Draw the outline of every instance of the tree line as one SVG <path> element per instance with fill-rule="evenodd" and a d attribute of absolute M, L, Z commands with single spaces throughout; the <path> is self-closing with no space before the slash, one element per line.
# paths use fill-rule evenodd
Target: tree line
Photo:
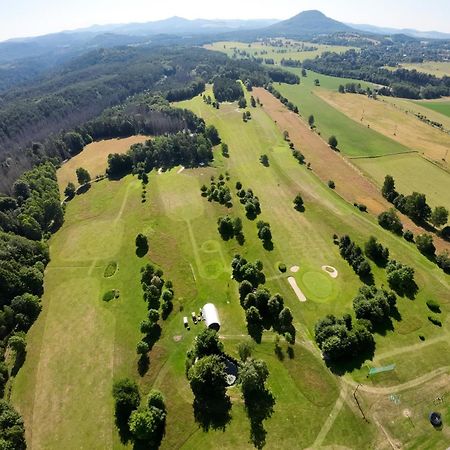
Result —
<path fill-rule="evenodd" d="M 341 54 L 330 52 L 326 52 L 314 59 L 304 60 L 303 68 L 328 75 L 344 78 L 353 78 L 379 84 L 385 87 L 378 90 L 379 94 L 416 99 L 422 98 L 427 99 L 450 95 L 450 77 L 446 76 L 442 78 L 414 70 L 408 70 L 400 68 L 395 70 L 389 70 L 383 67 L 391 63 L 389 53 L 384 53 L 385 48 L 368 47 L 358 51 L 352 49 Z"/>

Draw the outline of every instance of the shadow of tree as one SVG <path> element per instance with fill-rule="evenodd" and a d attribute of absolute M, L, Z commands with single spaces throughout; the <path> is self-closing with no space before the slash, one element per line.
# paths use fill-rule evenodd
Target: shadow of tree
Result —
<path fill-rule="evenodd" d="M 238 243 L 238 244 L 242 246 L 245 242 L 245 237 L 243 233 L 240 233 L 236 235 L 236 239 Z"/>
<path fill-rule="evenodd" d="M 231 419 L 231 402 L 228 395 L 215 395 L 201 397 L 197 396 L 194 400 L 193 405 L 195 421 L 199 424 L 204 431 L 211 429 L 218 430 L 216 429 L 224 430 Z"/>
<path fill-rule="evenodd" d="M 261 343 L 263 328 L 262 324 L 251 324 L 247 323 L 247 329 L 248 333 L 257 343 Z"/>
<path fill-rule="evenodd" d="M 272 251 L 274 249 L 274 245 L 272 241 L 270 240 L 264 240 L 263 242 L 263 246 L 265 250 L 270 251 Z"/>
<path fill-rule="evenodd" d="M 273 408 L 275 404 L 275 398 L 271 392 L 266 389 L 258 392 L 251 396 L 244 396 L 245 405 L 250 422 L 250 439 L 255 448 L 261 449 L 265 446 L 267 433 L 263 425 L 263 421 L 271 417 L 273 413 Z"/>
<path fill-rule="evenodd" d="M 287 352 L 288 356 L 290 359 L 294 359 L 295 355 L 294 348 L 290 346 L 287 347 Z"/>
<path fill-rule="evenodd" d="M 375 343 L 363 351 L 351 356 L 347 358 L 343 358 L 338 360 L 325 360 L 325 363 L 330 370 L 336 375 L 341 376 L 348 372 L 351 372 L 356 369 L 360 369 L 366 360 L 373 360 L 374 355 L 375 351 Z"/>
<path fill-rule="evenodd" d="M 130 441 L 132 437 L 128 424 L 129 419 L 132 411 L 122 411 L 116 409 L 115 414 L 115 423 L 118 429 L 120 439 L 122 444 L 126 444 Z"/>
<path fill-rule="evenodd" d="M 25 349 L 23 352 L 17 352 L 15 356 L 15 359 L 14 364 L 11 370 L 11 377 L 15 377 L 23 365 L 25 361 L 27 353 Z"/>
<path fill-rule="evenodd" d="M 136 248 L 136 255 L 140 258 L 144 257 L 147 253 L 149 249 L 149 246 L 147 245 L 139 247 Z"/>
<path fill-rule="evenodd" d="M 76 195 L 81 195 L 89 191 L 91 187 L 91 183 L 87 183 L 79 187 L 78 188 L 76 191 Z"/>
<path fill-rule="evenodd" d="M 140 356 L 140 357 L 137 364 L 138 374 L 142 377 L 147 373 L 150 366 L 150 359 L 147 353 Z"/>

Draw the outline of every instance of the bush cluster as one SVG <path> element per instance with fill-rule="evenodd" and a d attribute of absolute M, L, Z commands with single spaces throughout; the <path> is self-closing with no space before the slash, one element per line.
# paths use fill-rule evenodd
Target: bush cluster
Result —
<path fill-rule="evenodd" d="M 371 268 L 368 260 L 364 257 L 362 249 L 356 244 L 352 241 L 348 235 L 345 235 L 340 238 L 339 243 L 339 248 L 341 256 L 349 263 L 357 275 L 363 277 L 368 277 L 371 273 Z"/>
<path fill-rule="evenodd" d="M 230 176 L 221 174 L 220 173 L 218 181 L 216 181 L 214 176 L 211 177 L 210 187 L 209 188 L 205 185 L 202 185 L 201 190 L 201 195 L 207 198 L 210 202 L 214 201 L 229 208 L 233 207 L 232 206 L 232 198 L 230 188 L 226 184 L 226 180 L 228 180 Z"/>
<path fill-rule="evenodd" d="M 254 220 L 261 212 L 259 198 L 255 196 L 253 192 L 250 188 L 245 191 L 242 187 L 241 183 L 239 183 L 240 188 L 237 188 L 237 195 L 240 199 L 240 203 L 243 204 L 245 209 L 247 218 Z"/>

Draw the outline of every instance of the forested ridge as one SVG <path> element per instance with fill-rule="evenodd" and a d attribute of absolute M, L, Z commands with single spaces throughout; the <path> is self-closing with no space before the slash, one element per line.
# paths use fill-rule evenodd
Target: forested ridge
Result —
<path fill-rule="evenodd" d="M 12 184 L 22 172 L 48 157 L 53 158 L 55 162 L 64 160 L 74 154 L 72 138 L 65 135 L 93 120 L 90 126 L 99 130 L 100 121 L 95 119 L 107 109 L 128 102 L 128 116 L 134 116 L 131 127 L 123 121 L 119 135 L 105 129 L 97 134 L 92 130 L 91 139 L 128 135 L 123 127 L 128 126 L 129 133 L 137 128 L 148 128 L 149 119 L 142 119 L 142 111 L 131 112 L 129 97 L 138 94 L 157 93 L 171 101 L 187 99 L 202 92 L 206 82 L 211 82 L 218 76 L 234 80 L 238 79 L 247 80 L 253 85 L 260 86 L 274 78 L 278 80 L 286 77 L 286 82 L 296 82 L 296 77 L 279 70 L 268 71 L 254 61 L 232 61 L 222 54 L 199 48 L 168 47 L 146 48 L 121 47 L 92 51 L 74 59 L 62 67 L 57 73 L 53 72 L 36 84 L 13 90 L 4 95 L 0 100 L 0 191 L 9 192 Z M 168 116 L 164 111 L 152 112 L 155 131 L 168 132 L 181 130 L 179 124 L 174 125 L 175 117 L 171 116 L 172 125 L 166 131 L 157 116 Z M 108 112 L 110 118 L 118 111 L 112 110 Z M 84 144 L 90 142 L 88 137 Z"/>

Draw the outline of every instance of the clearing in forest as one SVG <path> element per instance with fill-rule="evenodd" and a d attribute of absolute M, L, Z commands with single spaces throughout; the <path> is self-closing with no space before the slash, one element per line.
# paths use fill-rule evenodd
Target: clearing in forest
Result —
<path fill-rule="evenodd" d="M 129 149 L 131 145 L 138 143 L 143 143 L 150 137 L 138 135 L 120 139 L 111 139 L 94 142 L 88 145 L 79 153 L 63 164 L 58 171 L 58 183 L 62 194 L 68 182 L 72 182 L 77 185 L 77 178 L 75 172 L 77 168 L 82 167 L 88 170 L 93 180 L 97 175 L 104 175 L 107 167 L 107 158 L 110 153 L 124 153 Z"/>

